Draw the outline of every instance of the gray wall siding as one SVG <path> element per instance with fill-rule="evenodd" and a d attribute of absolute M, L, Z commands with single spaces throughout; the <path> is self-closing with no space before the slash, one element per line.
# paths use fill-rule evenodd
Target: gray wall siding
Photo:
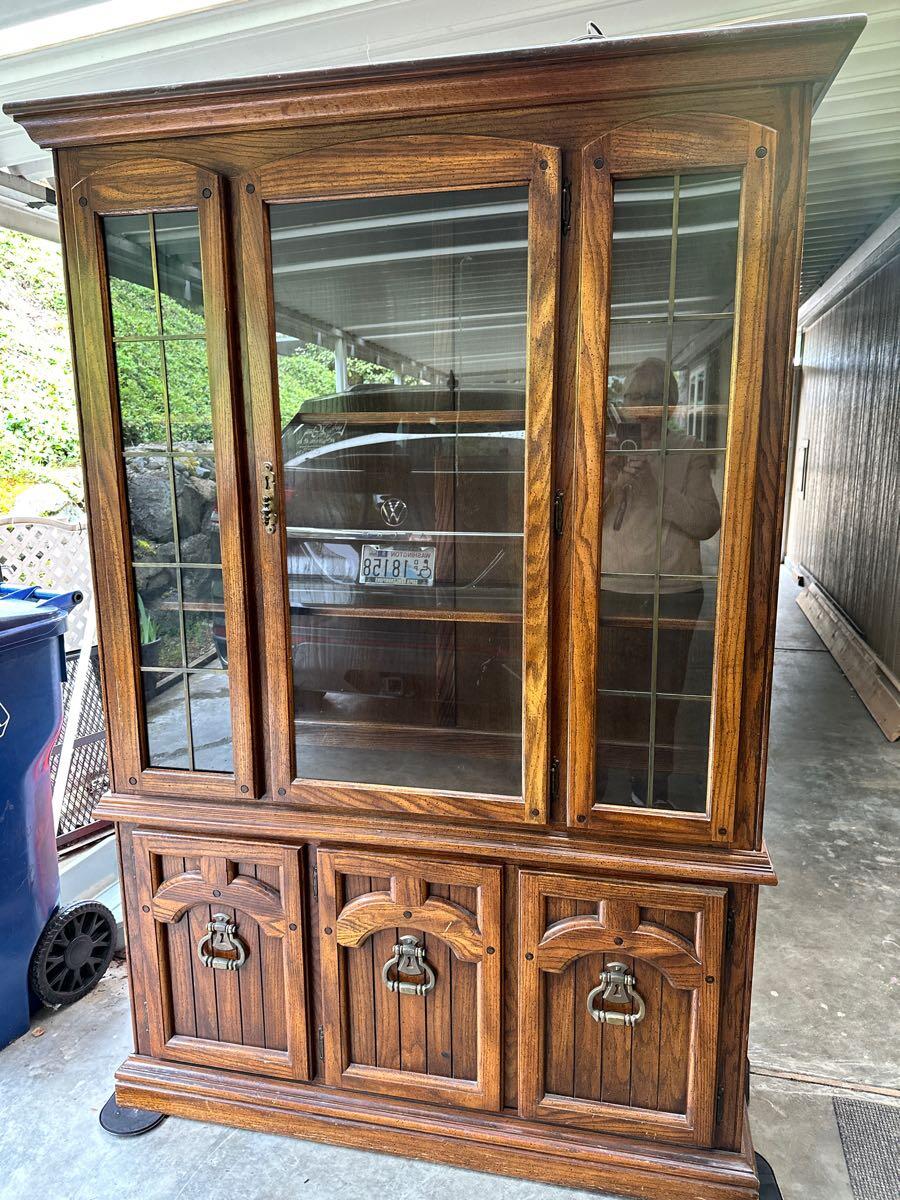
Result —
<path fill-rule="evenodd" d="M 900 672 L 900 384 L 900 256 L 898 252 L 804 330 L 803 359 L 787 556 L 807 570 L 862 631 L 869 646 L 895 673 Z M 805 495 L 801 495 L 805 438 L 809 440 Z"/>

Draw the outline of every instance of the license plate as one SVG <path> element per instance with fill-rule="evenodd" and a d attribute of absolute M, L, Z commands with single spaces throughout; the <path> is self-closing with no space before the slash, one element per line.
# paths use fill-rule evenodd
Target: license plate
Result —
<path fill-rule="evenodd" d="M 365 585 L 431 587 L 434 582 L 435 546 L 399 547 L 376 545 L 363 545 L 360 561 L 359 582 Z"/>

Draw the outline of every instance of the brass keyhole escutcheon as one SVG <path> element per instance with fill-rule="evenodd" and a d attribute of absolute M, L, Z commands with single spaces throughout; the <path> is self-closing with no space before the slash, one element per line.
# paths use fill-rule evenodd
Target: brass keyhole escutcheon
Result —
<path fill-rule="evenodd" d="M 247 950 L 245 944 L 237 934 L 237 925 L 224 913 L 216 913 L 207 924 L 205 933 L 198 943 L 197 948 L 198 957 L 203 965 L 215 970 L 238 970 L 247 960 Z"/>
<path fill-rule="evenodd" d="M 393 946 L 393 957 L 384 964 L 382 971 L 382 980 L 389 991 L 405 995 L 423 995 L 433 990 L 436 981 L 434 972 L 425 959 L 426 949 L 415 935 L 403 935 L 398 943 Z"/>

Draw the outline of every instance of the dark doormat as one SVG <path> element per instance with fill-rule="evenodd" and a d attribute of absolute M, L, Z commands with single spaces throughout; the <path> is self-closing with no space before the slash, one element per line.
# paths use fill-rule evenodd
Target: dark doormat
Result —
<path fill-rule="evenodd" d="M 760 1200 L 784 1200 L 771 1166 L 758 1152 L 755 1157 L 757 1172 L 760 1183 Z"/>
<path fill-rule="evenodd" d="M 833 1106 L 855 1200 L 897 1200 L 897 1181 L 900 1168 L 900 1107 L 834 1096 Z"/>

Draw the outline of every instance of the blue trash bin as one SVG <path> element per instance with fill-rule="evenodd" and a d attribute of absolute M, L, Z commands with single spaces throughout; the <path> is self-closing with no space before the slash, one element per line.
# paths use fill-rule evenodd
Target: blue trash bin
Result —
<path fill-rule="evenodd" d="M 0 1049 L 27 1030 L 31 1013 L 43 1000 L 28 983 L 35 948 L 54 921 L 59 925 L 59 876 L 49 760 L 62 720 L 62 683 L 65 678 L 64 634 L 69 611 L 83 598 L 79 592 L 56 594 L 33 588 L 0 586 Z M 70 961 L 82 956 L 85 946 L 69 953 Z"/>

